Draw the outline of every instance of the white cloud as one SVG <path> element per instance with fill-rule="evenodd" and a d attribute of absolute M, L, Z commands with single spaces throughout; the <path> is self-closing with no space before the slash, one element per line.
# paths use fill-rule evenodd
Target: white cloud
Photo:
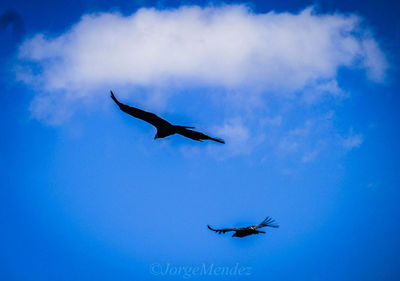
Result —
<path fill-rule="evenodd" d="M 215 126 L 209 130 L 210 135 L 218 136 L 224 139 L 226 143 L 224 144 L 223 149 L 218 145 L 212 142 L 208 143 L 206 150 L 209 154 L 214 156 L 218 159 L 223 159 L 239 155 L 248 154 L 261 143 L 264 141 L 264 134 L 254 134 L 251 129 L 240 117 L 226 119 L 223 124 Z M 197 146 L 185 145 L 181 147 L 181 151 L 186 156 L 199 155 L 197 154 L 205 152 Z"/>
<path fill-rule="evenodd" d="M 252 135 L 248 127 L 245 126 L 240 118 L 233 118 L 227 121 L 220 127 L 214 129 L 216 135 L 224 136 L 226 143 L 226 151 L 228 151 L 229 156 L 246 153 L 248 153 L 257 142 Z"/>
<path fill-rule="evenodd" d="M 260 121 L 260 125 L 263 126 L 263 125 L 270 126 L 280 126 L 282 122 L 282 116 L 278 115 L 274 117 L 269 117 L 261 118 Z"/>
<path fill-rule="evenodd" d="M 363 142 L 363 135 L 361 134 L 354 134 L 352 130 L 350 130 L 350 132 L 349 136 L 345 137 L 342 137 L 341 142 L 342 146 L 346 149 L 349 150 L 360 147 Z"/>
<path fill-rule="evenodd" d="M 317 148 L 317 149 L 312 150 L 312 151 L 307 153 L 303 155 L 302 160 L 303 163 L 308 163 L 314 161 L 321 151 L 321 150 Z"/>
<path fill-rule="evenodd" d="M 337 98 L 340 97 L 346 97 L 347 95 L 344 91 L 344 90 L 340 88 L 336 79 L 331 79 L 333 80 L 325 81 L 320 81 L 314 85 L 310 85 L 304 88 L 303 93 L 302 92 L 303 100 L 308 104 L 315 104 L 319 102 L 324 96 L 328 96 Z"/>
<path fill-rule="evenodd" d="M 304 125 L 298 127 L 290 130 L 286 135 L 282 137 L 280 141 L 278 146 L 279 150 L 277 152 L 283 155 L 290 154 L 297 152 L 300 148 L 304 148 L 305 144 L 307 143 L 310 136 L 315 130 L 314 126 L 314 122 L 307 120 Z"/>
<path fill-rule="evenodd" d="M 362 42 L 362 47 L 364 51 L 364 61 L 363 63 L 367 71 L 368 75 L 372 80 L 377 81 L 382 81 L 385 77 L 385 72 L 388 66 L 384 56 L 377 43 L 373 38 L 366 37 Z"/>
<path fill-rule="evenodd" d="M 361 19 L 356 15 L 329 14 L 319 14 L 308 8 L 297 14 L 272 12 L 264 14 L 256 14 L 243 5 L 227 5 L 219 7 L 208 7 L 186 6 L 171 10 L 141 9 L 128 17 L 117 13 L 101 13 L 84 15 L 81 20 L 64 33 L 57 36 L 37 34 L 20 47 L 17 77 L 40 92 L 32 106 L 32 113 L 37 119 L 52 120 L 61 112 L 46 105 L 62 97 L 63 108 L 71 101 L 85 99 L 100 99 L 108 88 L 133 90 L 137 87 L 148 89 L 148 94 L 155 88 L 157 93 L 170 91 L 174 88 L 204 86 L 219 87 L 226 89 L 246 89 L 246 95 L 251 95 L 254 88 L 256 92 L 275 92 L 285 94 L 312 88 L 336 95 L 342 93 L 337 84 L 337 72 L 340 67 L 362 68 L 366 70 L 369 78 L 379 82 L 383 79 L 387 65 L 383 54 L 374 38 L 360 24 Z"/>

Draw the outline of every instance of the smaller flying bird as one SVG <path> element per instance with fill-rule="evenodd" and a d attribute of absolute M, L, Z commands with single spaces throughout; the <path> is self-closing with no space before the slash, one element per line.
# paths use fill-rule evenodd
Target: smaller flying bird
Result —
<path fill-rule="evenodd" d="M 4 12 L 4 13 L 0 15 L 0 31 L 5 30 L 10 26 L 12 27 L 12 31 L 16 39 L 21 39 L 23 36 L 25 32 L 24 23 L 21 17 L 18 12 L 11 10 L 9 10 Z"/>
<path fill-rule="evenodd" d="M 260 224 L 257 225 L 240 228 L 234 228 L 218 229 L 214 229 L 208 225 L 206 226 L 211 230 L 216 232 L 219 234 L 224 233 L 231 231 L 235 231 L 235 233 L 231 236 L 234 237 L 243 237 L 254 234 L 264 233 L 266 232 L 262 231 L 256 230 L 263 227 L 270 227 L 277 228 L 279 227 L 271 217 L 267 217 L 267 218 L 263 220 Z"/>
<path fill-rule="evenodd" d="M 134 117 L 142 120 L 149 123 L 158 129 L 154 139 L 160 138 L 164 138 L 171 135 L 175 134 L 179 134 L 191 139 L 198 141 L 209 140 L 215 141 L 221 143 L 225 143 L 224 140 L 217 138 L 213 138 L 200 132 L 195 131 L 189 129 L 194 129 L 194 127 L 181 126 L 177 125 L 173 125 L 167 121 L 152 113 L 144 111 L 140 109 L 126 105 L 118 101 L 111 90 L 111 97 L 114 101 L 119 107 L 122 111 Z"/>

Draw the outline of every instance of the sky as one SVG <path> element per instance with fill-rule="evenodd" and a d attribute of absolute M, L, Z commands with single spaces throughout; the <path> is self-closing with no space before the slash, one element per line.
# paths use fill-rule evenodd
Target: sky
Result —
<path fill-rule="evenodd" d="M 399 160 L 399 57 L 400 37 L 399 4 L 389 0 L 377 1 L 216 1 L 46 1 L 3 0 L 0 11 L 0 102 L 2 134 L 0 140 L 0 281 L 89 280 L 398 280 L 400 251 Z M 197 142 L 176 135 L 154 141 L 154 127 L 121 112 L 108 96 L 111 89 L 123 103 L 156 113 L 174 124 L 189 126 L 226 141 L 226 145 L 210 142 Z M 274 218 L 280 227 L 263 229 L 267 233 L 243 238 L 231 237 L 232 232 L 220 236 L 206 228 L 241 227 L 259 223 L 267 216 Z"/>

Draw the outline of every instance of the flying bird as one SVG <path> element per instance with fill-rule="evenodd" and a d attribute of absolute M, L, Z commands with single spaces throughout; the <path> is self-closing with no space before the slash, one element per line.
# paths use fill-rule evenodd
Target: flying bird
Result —
<path fill-rule="evenodd" d="M 267 218 L 263 220 L 260 224 L 257 225 L 240 228 L 234 228 L 218 229 L 214 229 L 208 225 L 207 227 L 211 230 L 216 232 L 219 234 L 223 233 L 225 234 L 226 232 L 235 231 L 235 233 L 231 236 L 234 237 L 243 237 L 254 234 L 265 233 L 264 231 L 256 230 L 263 227 L 270 227 L 277 228 L 279 227 L 272 218 L 268 217 Z"/>
<path fill-rule="evenodd" d="M 118 101 L 111 90 L 111 97 L 114 101 L 119 107 L 122 111 L 134 117 L 142 120 L 149 123 L 158 129 L 154 139 L 163 138 L 175 134 L 179 134 L 186 137 L 196 141 L 211 140 L 220 143 L 225 143 L 224 140 L 218 138 L 214 138 L 197 131 L 191 130 L 195 128 L 193 127 L 174 125 L 154 114 L 137 108 L 126 105 Z"/>
<path fill-rule="evenodd" d="M 12 27 L 12 31 L 16 39 L 21 39 L 25 32 L 24 23 L 21 16 L 17 12 L 12 10 L 9 10 L 4 12 L 4 13 L 0 15 L 0 30 L 5 30 L 10 26 Z"/>

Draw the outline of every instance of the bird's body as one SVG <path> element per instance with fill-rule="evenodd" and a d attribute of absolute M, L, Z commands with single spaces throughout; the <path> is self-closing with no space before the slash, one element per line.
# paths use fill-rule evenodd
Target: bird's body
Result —
<path fill-rule="evenodd" d="M 174 125 L 154 114 L 137 108 L 126 105 L 118 101 L 111 90 L 111 97 L 114 101 L 119 107 L 122 111 L 132 116 L 147 122 L 157 128 L 157 132 L 154 138 L 164 138 L 171 135 L 175 134 L 179 134 L 188 138 L 198 141 L 208 140 L 212 140 L 221 143 L 226 143 L 221 139 L 213 138 L 202 133 L 192 130 L 195 127 L 190 127 L 184 126 Z"/>
<path fill-rule="evenodd" d="M 272 218 L 268 217 L 264 220 L 258 225 L 240 228 L 233 228 L 219 229 L 215 229 L 211 227 L 208 225 L 207 227 L 211 230 L 216 232 L 219 234 L 228 232 L 232 231 L 236 231 L 235 232 L 232 236 L 233 237 L 240 237 L 240 238 L 254 234 L 265 233 L 264 231 L 256 230 L 259 228 L 265 227 L 269 227 L 278 228 L 279 226 L 273 223 L 275 222 Z"/>

